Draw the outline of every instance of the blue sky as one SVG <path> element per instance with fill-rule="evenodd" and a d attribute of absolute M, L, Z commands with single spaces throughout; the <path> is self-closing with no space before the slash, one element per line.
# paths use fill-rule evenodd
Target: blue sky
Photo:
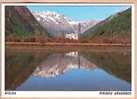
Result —
<path fill-rule="evenodd" d="M 59 13 L 64 15 L 65 16 L 70 18 L 75 21 L 86 20 L 102 20 L 110 16 L 111 15 L 120 11 L 122 11 L 130 7 L 131 6 L 123 5 L 111 5 L 107 6 L 109 5 L 98 6 L 100 5 L 96 6 L 98 5 L 82 6 L 58 6 L 60 5 L 56 6 L 42 5 L 35 6 L 37 5 L 30 5 L 32 6 L 27 6 L 32 12 L 36 12 L 40 11 L 38 12 L 45 11 L 51 11 Z"/>

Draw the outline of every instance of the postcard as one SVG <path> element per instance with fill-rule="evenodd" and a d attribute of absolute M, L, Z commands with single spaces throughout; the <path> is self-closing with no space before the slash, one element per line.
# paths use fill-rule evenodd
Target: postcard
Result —
<path fill-rule="evenodd" d="M 111 4 L 107 3 L 105 4 L 77 3 L 79 4 L 71 3 L 4 3 L 2 5 L 2 75 L 2 97 L 46 97 L 55 98 L 59 97 L 70 98 L 72 97 L 77 98 L 83 97 L 87 98 L 100 97 L 128 97 L 132 98 L 135 94 L 134 77 L 135 64 L 134 57 L 135 53 L 134 48 L 135 39 L 134 22 L 134 4 Z"/>

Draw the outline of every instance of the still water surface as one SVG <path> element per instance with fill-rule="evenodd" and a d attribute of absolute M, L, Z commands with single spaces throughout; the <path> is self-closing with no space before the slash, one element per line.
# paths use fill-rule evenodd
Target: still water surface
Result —
<path fill-rule="evenodd" d="M 86 51 L 84 50 L 80 51 L 60 52 L 56 51 L 51 52 L 47 50 L 43 51 L 35 51 L 17 50 L 19 51 L 14 50 L 6 49 L 6 69 L 5 73 L 6 77 L 5 84 L 6 82 L 6 87 L 5 85 L 6 90 L 28 91 L 111 91 L 118 91 L 116 90 L 125 91 L 130 91 L 131 89 L 131 63 L 130 56 L 131 58 L 130 51 L 128 49 L 120 51 L 121 50 L 105 51 Z"/>

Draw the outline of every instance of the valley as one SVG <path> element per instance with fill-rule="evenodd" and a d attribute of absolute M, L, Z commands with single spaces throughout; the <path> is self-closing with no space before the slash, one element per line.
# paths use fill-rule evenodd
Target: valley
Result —
<path fill-rule="evenodd" d="M 55 6 L 41 5 L 11 6 L 7 5 L 9 6 L 5 6 L 5 40 L 4 44 L 5 62 L 5 91 L 23 91 L 29 93 L 26 91 L 90 91 L 92 94 L 92 91 L 132 91 L 132 52 L 132 32 L 131 28 L 132 26 L 131 17 L 132 7 L 130 6 L 121 5 L 115 6 L 117 5 L 109 6 L 110 5 L 103 6 L 99 5 L 81 6 L 73 6 L 67 5 L 63 6 L 61 5 Z"/>

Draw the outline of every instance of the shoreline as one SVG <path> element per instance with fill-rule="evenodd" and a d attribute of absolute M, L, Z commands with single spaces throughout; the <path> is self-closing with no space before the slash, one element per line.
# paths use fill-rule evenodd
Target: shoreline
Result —
<path fill-rule="evenodd" d="M 46 43 L 34 42 L 5 42 L 5 45 L 8 46 L 39 46 L 37 47 L 42 46 L 58 46 L 62 47 L 63 46 L 73 46 L 71 47 L 75 46 L 76 47 L 77 46 L 78 47 L 82 46 L 80 47 L 84 46 L 87 47 L 85 46 L 90 47 L 131 47 L 131 44 L 129 43 L 124 44 L 126 43 L 122 44 L 124 43 L 48 43 L 50 42 Z"/>

